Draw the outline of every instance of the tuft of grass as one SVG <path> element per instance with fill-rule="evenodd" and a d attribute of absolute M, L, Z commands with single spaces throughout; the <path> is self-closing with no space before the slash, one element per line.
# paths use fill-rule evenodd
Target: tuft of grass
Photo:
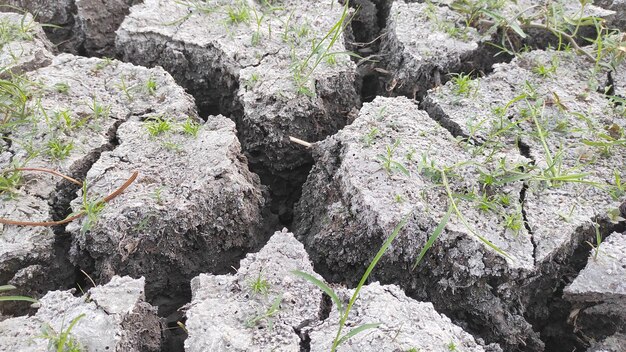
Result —
<path fill-rule="evenodd" d="M 171 131 L 173 126 L 172 126 L 171 122 L 166 119 L 164 119 L 160 116 L 156 117 L 152 117 L 145 121 L 145 126 L 148 132 L 152 137 L 156 137 L 167 132 Z"/>
<path fill-rule="evenodd" d="M 181 125 L 183 133 L 194 137 L 194 139 L 198 135 L 201 125 L 190 118 L 189 118 Z"/>
<path fill-rule="evenodd" d="M 475 90 L 474 83 L 470 74 L 456 73 L 458 74 L 451 74 L 452 76 L 451 81 L 455 84 L 454 93 L 459 96 L 469 97 Z"/>
<path fill-rule="evenodd" d="M 402 173 L 407 176 L 410 176 L 410 173 L 406 167 L 401 163 L 395 160 L 394 159 L 394 154 L 401 140 L 397 140 L 392 146 L 387 145 L 386 149 L 384 154 L 380 154 L 377 156 L 380 162 L 381 166 L 387 173 L 391 175 L 394 171 L 398 171 Z"/>
<path fill-rule="evenodd" d="M 250 288 L 254 294 L 259 294 L 266 295 L 269 293 L 270 285 L 268 281 L 263 277 L 262 272 L 260 270 L 257 276 L 250 284 Z"/>
<path fill-rule="evenodd" d="M 227 16 L 227 20 L 229 24 L 234 24 L 249 23 L 251 18 L 250 13 L 250 7 L 246 2 L 242 1 L 238 1 L 233 5 L 229 5 L 226 10 Z"/>
<path fill-rule="evenodd" d="M 88 188 L 85 180 L 82 187 L 82 201 L 81 212 L 85 213 L 85 218 L 82 225 L 81 229 L 81 233 L 84 234 L 90 231 L 97 224 L 100 214 L 104 208 L 106 204 L 103 200 L 94 200 L 89 198 L 87 190 Z"/>
<path fill-rule="evenodd" d="M 146 92 L 150 95 L 154 95 L 156 93 L 157 87 L 157 83 L 153 76 L 150 76 L 148 80 L 147 80 L 145 84 L 145 88 Z"/>
<path fill-rule="evenodd" d="M 47 148 L 46 152 L 48 156 L 49 156 L 54 160 L 63 160 L 69 157 L 74 147 L 73 142 L 66 143 L 57 138 L 54 138 L 47 142 Z"/>
<path fill-rule="evenodd" d="M 273 322 L 272 318 L 280 311 L 280 305 L 282 302 L 282 295 L 278 295 L 280 296 L 275 297 L 271 306 L 265 311 L 260 313 L 246 322 L 246 326 L 250 328 L 256 326 L 260 322 L 265 320 L 267 322 L 269 331 L 273 329 Z"/>
<path fill-rule="evenodd" d="M 2 171 L 0 174 L 0 195 L 6 194 L 8 199 L 14 198 L 16 191 L 22 180 L 21 172 L 17 171 Z"/>
<path fill-rule="evenodd" d="M 81 352 L 84 350 L 79 341 L 75 337 L 71 335 L 71 331 L 76 325 L 86 314 L 81 314 L 73 318 L 66 330 L 61 327 L 61 332 L 57 333 L 49 324 L 45 324 L 42 328 L 42 335 L 37 337 L 49 340 L 48 346 L 48 350 L 54 350 L 57 352 Z"/>

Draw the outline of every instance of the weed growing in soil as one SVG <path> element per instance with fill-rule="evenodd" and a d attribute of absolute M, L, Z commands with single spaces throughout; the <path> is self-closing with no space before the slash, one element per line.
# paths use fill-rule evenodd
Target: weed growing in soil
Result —
<path fill-rule="evenodd" d="M 13 170 L 8 170 L 0 172 L 0 195 L 7 199 L 11 199 L 15 196 L 18 185 L 20 184 L 22 179 L 21 172 Z"/>
<path fill-rule="evenodd" d="M 254 294 L 259 294 L 266 295 L 269 293 L 270 285 L 268 281 L 263 277 L 262 272 L 260 270 L 257 276 L 250 284 L 250 288 Z"/>
<path fill-rule="evenodd" d="M 156 137 L 169 131 L 172 130 L 172 123 L 166 119 L 161 116 L 151 117 L 145 122 L 145 126 L 148 132 L 152 137 Z"/>
<path fill-rule="evenodd" d="M 278 295 L 280 296 L 275 297 L 273 301 L 271 306 L 266 310 L 262 312 L 250 319 L 246 322 L 246 326 L 250 328 L 255 326 L 262 321 L 266 321 L 268 325 L 268 329 L 272 331 L 273 325 L 273 318 L 280 310 L 280 305 L 282 302 L 282 295 Z"/>
<path fill-rule="evenodd" d="M 189 118 L 181 125 L 181 126 L 184 133 L 191 136 L 196 137 L 197 137 L 201 125 L 198 123 Z"/>
<path fill-rule="evenodd" d="M 348 303 L 344 309 L 342 302 L 334 290 L 322 281 L 310 274 L 300 271 L 293 271 L 293 274 L 306 280 L 315 285 L 331 298 L 336 307 L 339 314 L 339 322 L 338 329 L 331 348 L 331 352 L 335 352 L 340 345 L 356 335 L 366 330 L 378 327 L 381 323 L 366 323 L 354 328 L 348 332 L 342 335 L 342 333 L 348 319 L 351 310 L 359 295 L 360 291 L 378 262 L 406 224 L 408 220 L 408 215 L 394 228 L 392 233 L 383 244 L 375 256 L 363 275 Z"/>
<path fill-rule="evenodd" d="M 349 1 L 346 1 L 343 7 L 342 15 L 321 40 L 314 41 L 312 49 L 306 58 L 300 62 L 296 60 L 293 69 L 293 79 L 296 84 L 297 92 L 303 94 L 311 96 L 315 95 L 314 90 L 310 85 L 310 79 L 320 63 L 332 57 L 331 61 L 334 60 L 334 55 L 340 54 L 335 52 L 330 51 L 340 38 L 350 20 L 348 16 L 349 5 Z"/>
<path fill-rule="evenodd" d="M 49 340 L 48 349 L 53 349 L 57 352 L 81 352 L 84 350 L 80 343 L 71 335 L 71 331 L 76 325 L 86 314 L 80 314 L 71 321 L 68 327 L 64 330 L 62 326 L 60 333 L 57 333 L 51 326 L 47 324 L 42 327 L 42 335 L 38 336 L 40 338 Z"/>
<path fill-rule="evenodd" d="M 400 143 L 400 140 L 396 140 L 396 142 L 391 146 L 387 145 L 385 154 L 379 154 L 378 156 L 381 166 L 388 174 L 392 174 L 394 171 L 398 171 L 402 173 L 407 176 L 410 176 L 410 173 L 406 167 L 401 163 L 395 160 L 394 159 L 394 154 Z"/>
<path fill-rule="evenodd" d="M 455 86 L 455 94 L 460 96 L 469 97 L 475 90 L 473 82 L 470 74 L 465 74 L 460 73 L 456 74 L 452 74 L 452 78 L 451 80 Z"/>

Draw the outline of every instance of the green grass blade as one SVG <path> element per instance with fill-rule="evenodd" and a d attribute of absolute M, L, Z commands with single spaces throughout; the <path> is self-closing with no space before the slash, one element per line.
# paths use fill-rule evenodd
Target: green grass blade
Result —
<path fill-rule="evenodd" d="M 368 267 L 363 275 L 352 296 L 345 311 L 342 315 L 339 324 L 339 328 L 336 335 L 331 351 L 335 351 L 337 347 L 344 339 L 340 338 L 342 330 L 348 318 L 351 309 L 358 296 L 361 289 L 364 285 L 374 268 L 392 243 L 406 224 L 411 213 L 408 213 L 394 229 L 392 233 L 383 244 Z"/>
<path fill-rule="evenodd" d="M 437 239 L 444 229 L 454 209 L 451 204 L 448 208 L 448 210 L 435 229 L 420 252 L 416 261 L 412 268 L 414 270 L 419 264 L 427 252 Z"/>
<path fill-rule="evenodd" d="M 363 324 L 353 329 L 339 339 L 337 345 L 339 345 L 354 336 L 366 330 L 376 328 L 382 324 L 378 323 L 366 323 L 368 324 Z"/>
<path fill-rule="evenodd" d="M 16 287 L 12 285 L 3 285 L 1 286 L 0 287 L 0 292 L 12 290 L 16 289 Z"/>
<path fill-rule="evenodd" d="M 332 288 L 330 288 L 327 284 L 313 276 L 307 273 L 297 270 L 292 271 L 293 274 L 302 278 L 310 282 L 315 285 L 319 288 L 329 296 L 330 296 L 332 300 L 338 308 L 339 314 L 342 314 L 343 310 L 341 301 Z"/>
<path fill-rule="evenodd" d="M 37 303 L 39 302 L 35 299 L 29 297 L 21 296 L 0 296 L 0 302 L 5 301 L 24 301 L 33 303 Z"/>

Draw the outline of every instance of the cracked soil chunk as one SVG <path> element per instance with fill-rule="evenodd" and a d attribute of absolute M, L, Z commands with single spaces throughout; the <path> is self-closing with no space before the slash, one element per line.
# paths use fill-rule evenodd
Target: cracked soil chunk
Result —
<path fill-rule="evenodd" d="M 569 321 L 577 331 L 581 331 L 584 337 L 598 341 L 615 333 L 623 333 L 626 328 L 626 284 L 625 280 L 626 274 L 626 259 L 624 255 L 626 248 L 626 234 L 613 233 L 599 245 L 597 255 L 593 249 L 589 259 L 587 265 L 570 285 L 564 289 L 564 298 L 574 303 Z M 619 334 L 613 338 L 619 340 Z"/>
<path fill-rule="evenodd" d="M 156 309 L 144 301 L 144 278 L 136 279 L 115 276 L 108 284 L 91 288 L 86 296 L 75 297 L 72 291 L 51 291 L 40 300 L 40 307 L 34 316 L 10 318 L 0 322 L 0 350 L 9 351 L 47 351 L 51 340 L 41 337 L 47 332 L 48 336 L 58 338 L 58 334 L 67 331 L 70 322 L 82 315 L 70 331 L 70 335 L 84 350 L 101 352 L 144 351 L 160 351 L 160 321 L 156 314 Z"/>
<path fill-rule="evenodd" d="M 0 12 L 0 29 L 3 33 L 3 37 L 0 42 L 0 78 L 7 78 L 11 74 L 18 75 L 38 68 L 49 64 L 53 56 L 51 52 L 52 45 L 47 39 L 40 25 L 34 19 L 32 15 L 28 14 L 4 13 Z"/>
<path fill-rule="evenodd" d="M 191 283 L 193 295 L 192 301 L 187 307 L 187 318 L 186 327 L 190 334 L 185 343 L 185 351 L 300 351 L 301 338 L 297 335 L 303 328 L 318 321 L 322 299 L 322 291 L 313 288 L 310 283 L 292 274 L 293 270 L 303 271 L 321 280 L 320 276 L 315 274 L 304 247 L 286 229 L 281 232 L 276 232 L 259 252 L 248 254 L 242 261 L 236 274 L 218 276 L 202 274 L 194 278 Z M 272 311 L 272 306 L 278 302 L 277 309 Z"/>
<path fill-rule="evenodd" d="M 489 188 L 490 195 L 506 202 L 492 202 L 493 210 L 480 210 L 484 203 L 479 192 L 484 174 L 509 166 L 528 161 L 514 150 L 503 149 L 490 158 L 489 154 L 466 148 L 407 98 L 379 98 L 364 106 L 355 122 L 316 146 L 314 152 L 316 163 L 304 187 L 303 196 L 296 209 L 296 234 L 304 243 L 314 263 L 333 280 L 355 280 L 362 272 L 384 240 L 404 217 L 408 215 L 408 222 L 402 233 L 381 260 L 374 274 L 376 279 L 399 284 L 413 296 L 430 300 L 445 313 L 470 315 L 477 327 L 491 326 L 494 330 L 485 336 L 515 346 L 521 337 L 529 345 L 541 346 L 538 336 L 516 310 L 517 298 L 523 288 L 510 283 L 535 275 L 532 238 L 522 224 L 521 193 L 523 185 L 519 182 Z M 449 201 L 439 168 L 461 165 L 446 172 L 451 193 L 465 196 L 456 204 L 470 228 L 454 215 L 447 224 L 437 243 L 427 254 L 417 271 L 410 271 L 419 252 L 446 211 Z M 479 236 L 506 253 L 508 257 L 501 255 L 482 241 Z"/>
<path fill-rule="evenodd" d="M 344 351 L 383 351 L 387 352 L 396 351 L 448 351 L 453 350 L 478 352 L 489 351 L 494 352 L 503 351 L 495 344 L 485 346 L 478 342 L 460 327 L 455 325 L 446 316 L 438 314 L 432 304 L 427 302 L 419 302 L 407 297 L 401 289 L 394 285 L 382 286 L 376 282 L 363 287 L 346 323 L 345 333 L 363 324 L 374 323 L 381 323 L 377 328 L 366 330 L 341 344 L 339 350 Z M 330 350 L 338 327 L 338 311 L 334 305 L 329 318 L 320 325 L 313 327 L 309 332 L 311 339 L 311 352 L 321 352 Z M 340 297 L 344 297 L 346 303 L 353 294 L 353 290 L 341 289 L 337 293 Z"/>
<path fill-rule="evenodd" d="M 281 1 L 280 7 L 269 7 L 254 1 L 241 2 L 217 1 L 208 2 L 149 0 L 134 7 L 117 32 L 117 48 L 125 60 L 148 66 L 160 65 L 173 75 L 179 83 L 195 96 L 202 114 L 214 114 L 218 112 L 233 119 L 236 123 L 241 142 L 252 169 L 260 175 L 264 183 L 270 183 L 275 193 L 274 198 L 289 199 L 302 181 L 311 161 L 305 150 L 289 141 L 289 136 L 315 142 L 335 132 L 346 124 L 352 109 L 359 106 L 360 100 L 355 90 L 355 66 L 346 54 L 330 54 L 346 52 L 341 32 L 324 38 L 342 16 L 342 6 L 335 2 L 320 5 L 318 1 Z M 284 210 L 273 209 L 289 222 L 291 214 L 281 214 L 289 211 L 287 206 Z M 311 50 L 323 40 L 323 44 L 315 55 Z"/>
<path fill-rule="evenodd" d="M 241 154 L 233 122 L 219 116 L 210 118 L 206 124 L 200 126 L 195 137 L 183 133 L 179 128 L 181 121 L 172 120 L 172 131 L 152 137 L 145 126 L 150 123 L 133 120 L 122 124 L 117 131 L 118 146 L 110 152 L 105 152 L 89 171 L 86 178 L 91 194 L 108 194 L 125 182 L 135 170 L 140 175 L 132 186 L 98 213 L 96 222 L 85 232 L 85 219 L 67 227 L 73 235 L 72 260 L 82 266 L 93 267 L 99 277 L 105 279 L 115 274 L 145 276 L 147 281 L 147 295 L 150 300 L 162 293 L 174 295 L 182 290 L 191 278 L 201 272 L 226 272 L 245 251 L 255 247 L 263 238 L 258 232 L 264 200 L 257 176 L 248 171 L 245 158 Z M 79 198 L 72 203 L 74 211 L 81 209 L 81 202 Z"/>

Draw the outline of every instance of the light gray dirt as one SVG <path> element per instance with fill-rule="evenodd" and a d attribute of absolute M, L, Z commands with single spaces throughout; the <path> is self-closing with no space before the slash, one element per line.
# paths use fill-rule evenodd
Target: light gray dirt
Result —
<path fill-rule="evenodd" d="M 185 343 L 185 351 L 300 351 L 301 339 L 299 335 L 302 329 L 318 321 L 322 303 L 322 292 L 313 288 L 309 282 L 295 276 L 291 271 L 298 270 L 312 275 L 320 280 L 324 280 L 315 273 L 304 248 L 286 229 L 281 232 L 276 232 L 259 252 L 247 255 L 242 261 L 236 274 L 219 276 L 202 274 L 194 278 L 191 283 L 193 294 L 192 302 L 186 307 L 186 327 L 190 334 Z M 281 302 L 275 312 L 271 308 L 275 302 Z M 263 282 L 267 285 L 262 291 L 258 285 Z M 256 282 L 258 287 L 256 291 L 253 286 Z"/>
<path fill-rule="evenodd" d="M 259 173 L 263 181 L 271 186 L 275 199 L 292 199 L 297 197 L 297 186 L 303 182 L 311 161 L 304 148 L 289 141 L 289 135 L 308 141 L 317 141 L 335 132 L 346 124 L 353 109 L 359 107 L 359 98 L 355 90 L 355 67 L 347 55 L 339 54 L 323 58 L 313 71 L 318 55 L 310 56 L 314 42 L 319 43 L 342 15 L 342 7 L 338 4 L 324 4 L 320 6 L 317 1 L 282 1 L 280 10 L 271 10 L 256 2 L 248 2 L 250 19 L 238 23 L 230 20 L 226 14 L 241 5 L 220 1 L 215 4 L 217 11 L 203 11 L 189 2 L 178 3 L 161 0 L 151 0 L 133 7 L 117 33 L 117 48 L 125 60 L 148 66 L 161 65 L 194 95 L 203 114 L 219 112 L 234 119 L 243 148 L 253 170 Z M 272 210 L 289 223 L 291 217 L 290 204 L 280 210 L 276 201 Z M 341 35 L 327 52 L 346 52 Z M 331 42 L 330 37 L 325 40 L 324 52 Z M 295 72 L 298 65 L 308 68 Z M 295 77 L 301 77 L 301 84 L 296 84 Z M 254 12 L 259 19 L 258 26 Z"/>
<path fill-rule="evenodd" d="M 384 31 L 381 48 L 381 53 L 390 76 L 386 89 L 410 97 L 423 97 L 429 88 L 441 84 L 444 75 L 450 72 L 458 72 L 482 50 L 479 46 L 480 36 L 475 28 L 467 27 L 457 27 L 457 22 L 461 22 L 461 15 L 451 10 L 447 7 L 424 3 L 406 3 L 402 1 L 395 1 L 391 8 L 387 26 Z M 424 26 L 415 27 L 415 23 L 423 23 Z M 451 35 L 451 30 L 459 33 Z"/>
<path fill-rule="evenodd" d="M 103 352 L 160 351 L 160 321 L 156 314 L 156 309 L 144 301 L 144 278 L 136 279 L 115 276 L 109 283 L 90 289 L 88 293 L 81 297 L 75 297 L 72 291 L 51 291 L 39 301 L 40 307 L 35 315 L 7 319 L 0 322 L 0 349 L 4 351 L 46 351 L 51 344 L 56 349 L 60 334 L 67 332 L 71 323 L 78 319 L 70 331 L 69 337 L 79 344 L 81 350 Z M 44 334 L 51 338 L 43 338 Z M 65 346 L 70 345 L 68 340 Z"/>
<path fill-rule="evenodd" d="M 5 78 L 12 74 L 18 75 L 38 68 L 50 64 L 53 54 L 50 52 L 52 45 L 47 39 L 39 24 L 34 21 L 31 14 L 0 13 L 0 26 L 8 33 L 15 34 L 15 38 L 6 43 L 0 41 L 0 78 Z"/>

